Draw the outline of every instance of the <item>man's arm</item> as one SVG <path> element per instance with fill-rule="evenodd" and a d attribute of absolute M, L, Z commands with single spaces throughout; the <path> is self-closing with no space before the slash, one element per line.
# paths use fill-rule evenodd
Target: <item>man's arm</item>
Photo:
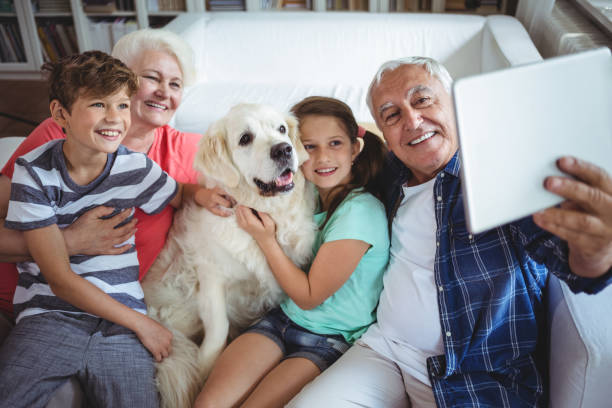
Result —
<path fill-rule="evenodd" d="M 567 241 L 569 249 L 569 265 L 573 273 L 579 276 L 590 278 L 596 278 L 602 276 L 610 271 L 612 267 L 612 178 L 602 169 L 589 163 L 570 157 L 564 157 L 558 161 L 558 166 L 561 170 L 576 178 L 562 177 L 549 177 L 544 181 L 546 189 L 567 199 L 559 208 L 551 208 L 535 214 L 533 218 L 537 225 Z"/>
<path fill-rule="evenodd" d="M 100 317 L 130 329 L 136 334 L 143 344 L 154 356 L 158 362 L 169 354 L 172 334 L 157 322 L 117 301 L 88 281 L 73 272 L 70 267 L 68 255 L 62 234 L 56 224 L 23 232 L 27 246 L 54 294 L 74 306 L 86 312 Z"/>

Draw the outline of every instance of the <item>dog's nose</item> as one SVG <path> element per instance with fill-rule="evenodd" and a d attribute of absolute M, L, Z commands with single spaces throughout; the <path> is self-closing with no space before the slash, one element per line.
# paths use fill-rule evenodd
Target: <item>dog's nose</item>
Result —
<path fill-rule="evenodd" d="M 270 154 L 272 160 L 277 161 L 286 161 L 290 159 L 292 155 L 292 146 L 286 142 L 282 142 L 275 145 L 271 147 Z"/>

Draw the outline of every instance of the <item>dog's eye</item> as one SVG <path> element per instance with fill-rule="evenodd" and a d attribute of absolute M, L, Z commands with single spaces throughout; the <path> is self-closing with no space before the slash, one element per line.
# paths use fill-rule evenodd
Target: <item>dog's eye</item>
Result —
<path fill-rule="evenodd" d="M 248 132 L 245 132 L 241 137 L 239 143 L 240 146 L 245 146 L 251 143 L 253 139 L 253 137 L 252 133 Z"/>
<path fill-rule="evenodd" d="M 284 125 L 280 125 L 280 128 L 279 126 L 278 130 L 281 134 L 285 134 L 286 133 L 286 129 Z"/>

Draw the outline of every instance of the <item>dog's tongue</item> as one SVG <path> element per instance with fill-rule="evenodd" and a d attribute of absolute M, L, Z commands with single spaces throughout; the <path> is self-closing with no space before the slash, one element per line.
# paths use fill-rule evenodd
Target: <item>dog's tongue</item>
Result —
<path fill-rule="evenodd" d="M 293 173 L 290 171 L 286 171 L 278 178 L 277 178 L 275 182 L 277 186 L 283 186 L 287 185 L 291 183 L 293 178 Z"/>

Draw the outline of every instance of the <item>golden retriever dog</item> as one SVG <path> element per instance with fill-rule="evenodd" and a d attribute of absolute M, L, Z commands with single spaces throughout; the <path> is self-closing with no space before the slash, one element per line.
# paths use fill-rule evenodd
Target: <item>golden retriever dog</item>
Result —
<path fill-rule="evenodd" d="M 215 361 L 225 346 L 227 339 L 249 325 L 279 303 L 283 294 L 269 268 L 265 257 L 252 237 L 238 227 L 234 216 L 219 217 L 193 203 L 189 203 L 177 212 L 165 246 L 143 282 L 143 287 L 149 315 L 173 331 L 172 354 L 157 365 L 157 380 L 163 407 L 191 407 Z M 305 267 L 311 259 L 316 227 L 313 220 L 314 204 L 314 189 L 304 178 L 298 167 L 309 157 L 299 139 L 296 119 L 263 105 L 244 104 L 233 107 L 226 116 L 213 124 L 201 141 L 193 166 L 205 176 L 207 187 L 220 186 L 240 204 L 270 214 L 276 223 L 276 237 L 285 252 L 297 265 Z"/>

